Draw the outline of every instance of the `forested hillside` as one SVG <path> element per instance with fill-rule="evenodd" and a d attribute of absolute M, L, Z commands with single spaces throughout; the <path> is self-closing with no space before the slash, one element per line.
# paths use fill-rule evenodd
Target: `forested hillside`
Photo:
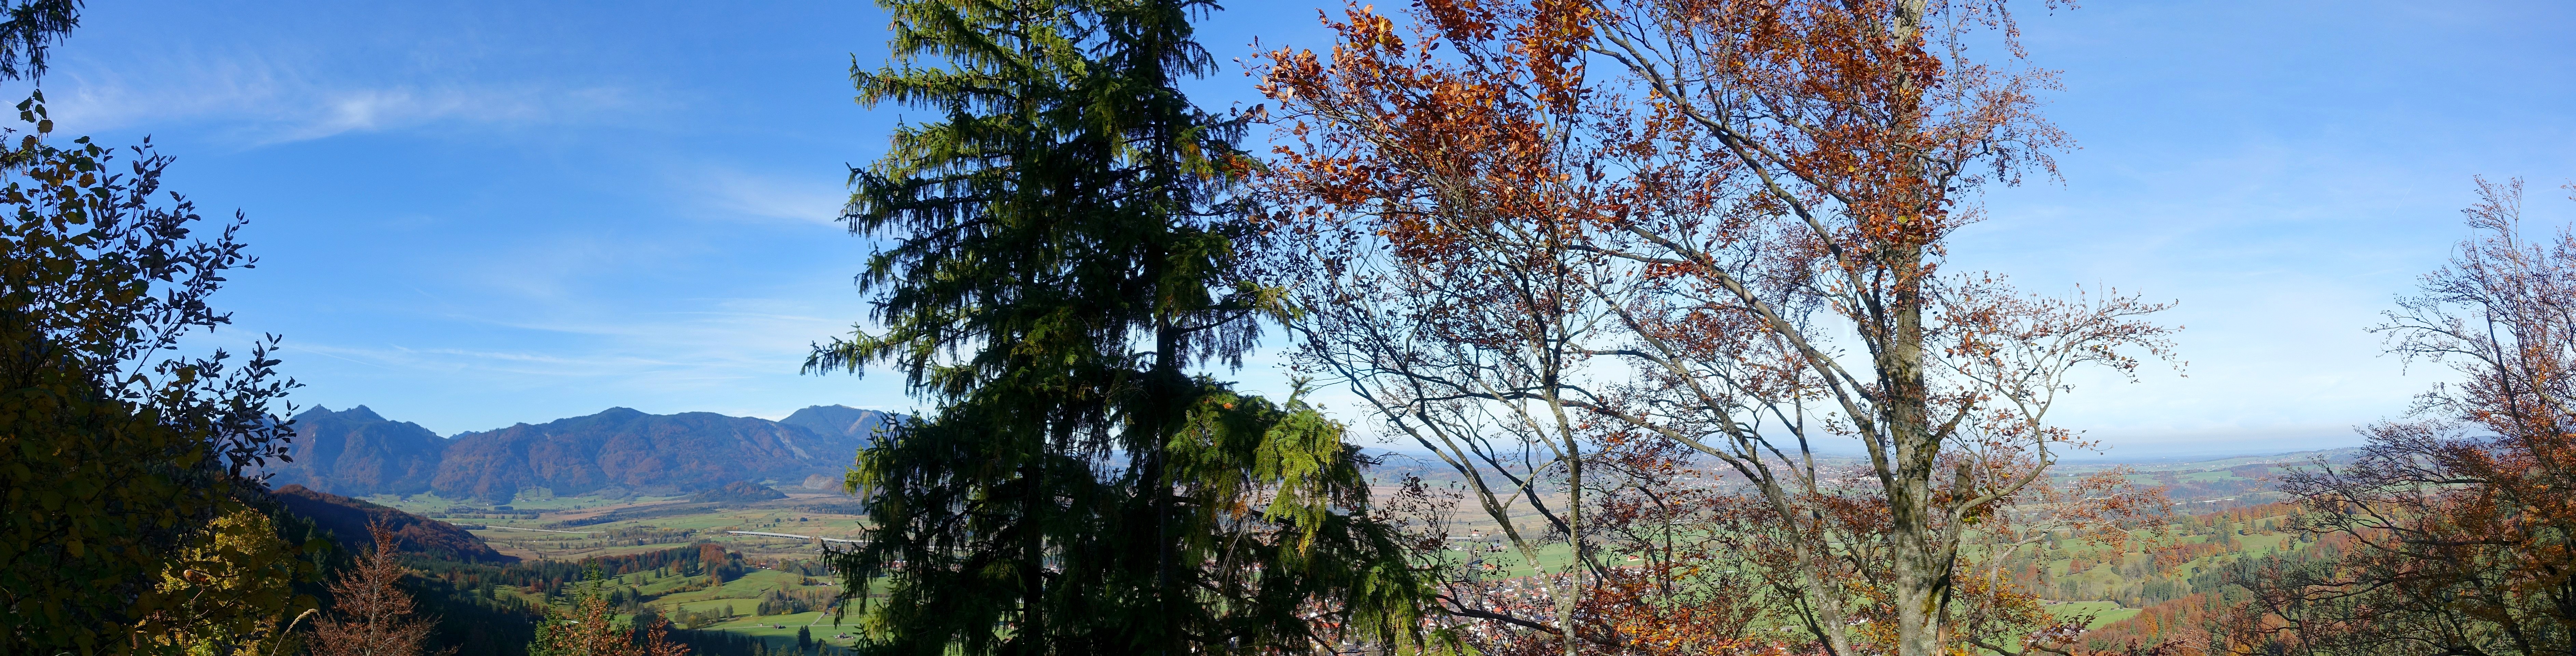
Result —
<path fill-rule="evenodd" d="M 346 552 L 357 553 L 368 548 L 370 526 L 386 528 L 399 542 L 397 550 L 424 554 L 428 557 L 473 562 L 510 562 L 518 559 L 498 553 L 472 534 L 448 523 L 430 520 L 410 513 L 352 498 L 315 491 L 291 484 L 275 490 L 275 497 L 291 512 L 311 520 L 324 529 L 332 532 Z"/>
<path fill-rule="evenodd" d="M 389 421 L 362 404 L 340 412 L 317 406 L 294 416 L 296 437 L 287 453 L 292 460 L 275 463 L 266 469 L 273 486 L 295 485 L 347 495 L 398 494 L 428 490 L 437 473 L 449 441 L 414 423 Z"/>

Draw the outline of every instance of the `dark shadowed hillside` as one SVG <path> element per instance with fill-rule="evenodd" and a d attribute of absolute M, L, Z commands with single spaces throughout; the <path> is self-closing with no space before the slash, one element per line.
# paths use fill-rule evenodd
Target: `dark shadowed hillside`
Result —
<path fill-rule="evenodd" d="M 752 502 L 786 498 L 785 494 L 775 489 L 745 481 L 736 481 L 716 489 L 701 491 L 691 496 L 693 501 L 702 502 L 733 503 Z"/>
<path fill-rule="evenodd" d="M 386 420 L 363 405 L 336 413 L 320 406 L 294 417 L 296 434 L 290 450 L 291 461 L 270 466 L 272 486 L 296 485 L 348 495 L 413 494 L 428 491 L 449 441 L 416 424 Z"/>
<path fill-rule="evenodd" d="M 299 485 L 290 484 L 274 491 L 274 496 L 293 513 L 311 520 L 334 535 L 344 548 L 353 553 L 368 549 L 370 521 L 381 521 L 393 530 L 401 551 L 430 554 L 441 558 L 471 562 L 516 562 L 516 558 L 498 553 L 476 536 L 458 527 L 369 502 L 311 490 Z"/>

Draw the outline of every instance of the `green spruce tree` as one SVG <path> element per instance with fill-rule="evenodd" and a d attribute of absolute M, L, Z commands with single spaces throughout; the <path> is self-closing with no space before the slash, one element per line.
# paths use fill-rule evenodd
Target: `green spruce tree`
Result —
<path fill-rule="evenodd" d="M 894 19 L 890 68 L 852 71 L 863 105 L 896 104 L 931 111 L 936 120 L 899 127 L 889 152 L 871 168 L 852 171 L 853 196 L 843 217 L 853 232 L 886 240 L 859 279 L 878 327 L 815 349 L 808 372 L 892 367 L 937 413 L 898 426 L 862 454 L 847 484 L 865 498 L 874 528 L 864 545 L 834 557 L 874 645 L 894 654 L 1169 654 L 1294 649 L 1351 638 L 1393 642 L 1407 636 L 1424 588 L 1406 565 L 1389 527 L 1370 518 L 1361 458 L 1336 426 L 1293 397 L 1284 404 L 1236 393 L 1203 370 L 1240 364 L 1265 320 L 1290 313 L 1236 255 L 1239 243 L 1255 237 L 1237 188 L 1258 163 L 1237 147 L 1245 122 L 1196 109 L 1176 84 L 1214 71 L 1214 60 L 1193 41 L 1190 19 L 1215 5 L 1191 0 L 880 0 Z M 858 595 L 882 579 L 885 598 Z M 924 57 L 944 58 L 946 67 L 917 66 Z"/>
<path fill-rule="evenodd" d="M 528 656 L 569 656 L 557 650 L 556 645 L 560 639 L 557 634 L 561 631 L 560 625 L 565 619 L 563 615 L 548 605 L 539 604 L 536 609 L 538 616 L 533 638 L 525 649 Z"/>

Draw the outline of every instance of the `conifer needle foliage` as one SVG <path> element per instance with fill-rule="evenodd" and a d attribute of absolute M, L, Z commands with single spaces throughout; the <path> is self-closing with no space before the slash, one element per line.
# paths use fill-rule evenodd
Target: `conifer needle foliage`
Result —
<path fill-rule="evenodd" d="M 889 67 L 852 73 L 863 106 L 890 103 L 931 113 L 895 131 L 890 151 L 872 167 L 852 172 L 853 195 L 842 218 L 854 233 L 884 240 L 858 279 L 876 325 L 814 350 L 808 372 L 890 367 L 938 411 L 898 427 L 861 455 L 847 485 L 865 496 L 874 530 L 865 545 L 835 556 L 874 645 L 888 653 L 983 654 L 1281 652 L 1349 639 L 1396 640 L 1421 588 L 1388 526 L 1369 518 L 1362 457 L 1308 404 L 1240 394 L 1198 370 L 1240 363 L 1263 321 L 1290 315 L 1278 292 L 1258 282 L 1236 253 L 1253 234 L 1238 187 L 1257 163 L 1237 148 L 1244 120 L 1197 110 L 1175 85 L 1214 70 L 1214 60 L 1192 40 L 1191 19 L 1214 4 L 1179 0 L 884 0 L 894 28 Z"/>

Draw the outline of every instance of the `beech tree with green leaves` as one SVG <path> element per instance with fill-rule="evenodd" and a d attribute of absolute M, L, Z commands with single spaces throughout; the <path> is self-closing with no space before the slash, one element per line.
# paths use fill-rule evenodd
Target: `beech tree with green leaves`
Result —
<path fill-rule="evenodd" d="M 864 498 L 874 527 L 865 543 L 833 556 L 870 643 L 888 653 L 1038 654 L 1275 652 L 1351 640 L 1405 640 L 1422 590 L 1390 526 L 1370 518 L 1362 454 L 1342 440 L 1342 429 L 1293 396 L 1284 403 L 1239 393 L 1204 370 L 1239 365 L 1263 325 L 1292 313 L 1237 254 L 1256 235 L 1238 187 L 1258 163 L 1237 147 L 1245 120 L 1198 110 L 1176 84 L 1214 71 L 1215 62 L 1192 38 L 1191 18 L 1216 8 L 1204 0 L 881 0 L 893 18 L 892 63 L 878 70 L 852 69 L 861 105 L 893 104 L 932 112 L 932 120 L 901 126 L 882 160 L 850 174 L 854 192 L 842 218 L 854 233 L 882 240 L 857 282 L 873 303 L 872 325 L 814 349 L 807 372 L 894 369 L 936 412 L 899 425 L 859 456 L 846 486 Z M 882 581 L 883 599 L 865 594 Z"/>
<path fill-rule="evenodd" d="M 163 585 L 171 575 L 196 580 L 243 567 L 241 549 L 222 550 L 214 521 L 263 496 L 254 469 L 283 455 L 291 423 L 272 411 L 296 384 L 276 370 L 275 335 L 253 343 L 246 359 L 224 352 L 183 354 L 187 339 L 231 322 L 209 299 L 230 274 L 256 264 L 237 235 L 242 219 L 208 225 L 190 202 L 160 187 L 171 159 L 142 146 L 123 154 L 83 137 L 64 143 L 44 138 L 51 128 L 40 94 L 17 106 L 28 131 L 11 134 L 0 165 L 0 455 L 0 579 L 0 654 L 123 653 L 141 650 L 138 637 L 158 638 L 207 627 L 275 619 L 287 611 L 275 602 L 211 605 L 187 587 Z"/>
<path fill-rule="evenodd" d="M 40 90 L 16 106 L 21 126 L 0 133 L 0 329 L 0 655 L 209 652 L 277 645 L 293 609 L 314 603 L 287 587 L 291 579 L 310 580 L 314 568 L 304 561 L 320 543 L 291 546 L 275 534 L 255 469 L 271 458 L 282 458 L 291 429 L 284 397 L 296 384 L 276 371 L 275 335 L 254 342 L 246 359 L 223 351 L 183 353 L 183 341 L 231 322 L 208 301 L 232 273 L 256 264 L 237 235 L 244 220 L 208 223 L 186 199 L 160 186 L 171 160 L 149 145 L 120 150 L 83 138 L 57 139 Z M 79 25 L 79 0 L 0 0 L 0 81 L 34 80 L 46 71 L 50 50 Z"/>

